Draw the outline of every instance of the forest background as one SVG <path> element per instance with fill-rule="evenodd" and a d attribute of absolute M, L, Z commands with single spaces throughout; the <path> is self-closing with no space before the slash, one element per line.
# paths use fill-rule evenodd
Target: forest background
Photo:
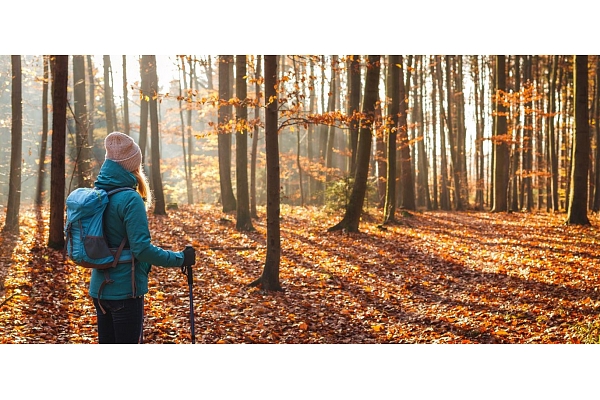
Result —
<path fill-rule="evenodd" d="M 584 350 L 575 350 L 555 347 L 549 350 L 547 346 L 540 346 L 534 350 L 529 346 L 521 346 L 517 349 L 510 350 L 505 347 L 501 351 L 508 354 L 501 354 L 499 350 L 488 349 L 481 350 L 471 349 L 466 346 L 443 348 L 435 348 L 418 346 L 418 349 L 392 349 L 393 358 L 389 356 L 390 347 L 364 346 L 352 346 L 348 349 L 344 346 L 321 346 L 316 349 L 308 351 L 308 357 L 322 360 L 322 356 L 315 353 L 325 352 L 328 356 L 328 360 L 332 360 L 330 369 L 324 367 L 317 370 L 319 376 L 314 385 L 321 388 L 325 387 L 323 376 L 332 376 L 335 382 L 344 382 L 344 387 L 340 390 L 356 392 L 357 387 L 347 383 L 348 377 L 355 374 L 354 369 L 358 370 L 366 382 L 380 382 L 391 396 L 398 396 L 400 383 L 397 376 L 402 374 L 410 380 L 416 379 L 418 382 L 429 381 L 420 377 L 422 371 L 428 371 L 440 385 L 448 387 L 454 385 L 456 376 L 449 372 L 457 367 L 472 374 L 472 384 L 483 390 L 486 382 L 493 382 L 489 375 L 497 377 L 505 372 L 507 368 L 512 368 L 515 377 L 519 372 L 528 374 L 532 380 L 546 381 L 550 377 L 556 377 L 560 371 L 561 378 L 573 378 L 572 372 L 561 369 L 557 370 L 546 366 L 554 364 L 559 360 L 588 359 L 580 351 L 595 353 L 588 348 Z M 423 46 L 417 47 L 412 44 L 406 46 L 407 50 L 401 53 L 427 54 L 536 54 L 596 54 L 598 50 L 584 46 L 579 53 L 573 43 L 581 43 L 574 38 L 566 39 L 570 35 L 565 35 L 564 30 L 562 35 L 556 34 L 560 39 L 552 39 L 552 33 L 548 40 L 533 49 L 528 47 L 521 50 L 520 46 L 506 48 L 504 43 L 518 43 L 519 39 L 507 33 L 501 35 L 506 41 L 502 40 L 499 46 L 496 34 L 485 35 L 477 41 L 477 45 L 473 48 L 453 47 L 455 44 L 438 47 L 439 42 L 433 46 L 428 42 L 428 51 L 423 51 Z M 232 364 L 239 363 L 236 367 L 235 379 L 242 386 L 249 386 L 256 377 L 251 374 L 247 375 L 241 373 L 240 369 L 251 368 L 241 360 L 246 358 L 256 360 L 261 366 L 261 371 L 269 371 L 273 374 L 272 367 L 270 362 L 261 363 L 260 359 L 265 358 L 270 360 L 280 358 L 276 355 L 279 349 L 264 348 L 261 344 L 258 351 L 264 353 L 257 357 L 256 349 L 245 350 L 237 346 L 223 350 L 211 350 L 209 346 L 201 346 L 203 352 L 210 353 L 214 351 L 209 359 L 212 364 L 211 370 L 223 371 L 232 369 Z M 56 355 L 55 351 L 64 352 L 78 358 L 81 352 L 91 351 L 97 358 L 101 352 L 97 350 L 70 349 L 60 345 L 60 350 L 47 349 L 43 346 L 34 346 L 36 349 L 17 350 L 12 346 L 8 346 L 7 354 L 13 353 L 13 357 L 8 357 L 11 361 L 11 369 L 25 368 L 33 360 L 39 360 L 40 355 L 46 353 L 51 358 Z M 101 43 L 110 43 L 110 45 L 99 45 L 94 54 L 135 54 L 144 52 L 128 46 L 120 51 L 112 51 L 120 49 L 113 47 L 115 43 L 122 43 L 123 35 L 136 36 L 139 32 L 122 30 L 118 32 L 103 32 Z M 292 370 L 296 376 L 302 379 L 308 379 L 296 364 L 303 365 L 308 362 L 303 350 L 312 346 L 299 347 L 289 346 L 293 348 L 284 351 L 285 361 L 279 360 Z M 156 349 L 147 354 L 140 354 L 138 350 L 128 349 L 127 353 L 146 360 L 149 365 L 157 361 L 154 357 L 158 357 L 162 362 L 175 356 L 180 362 L 188 358 L 187 354 L 181 354 L 185 351 Z M 288 50 L 290 42 L 281 39 L 282 34 L 272 40 L 276 48 L 263 48 L 248 50 L 243 47 L 231 52 L 233 54 L 241 53 L 258 54 L 281 53 L 276 49 L 286 48 L 286 53 L 293 53 Z M 56 42 L 52 42 L 52 46 L 46 47 L 41 51 L 36 51 L 36 46 L 25 51 L 9 47 L 8 51 L 2 51 L 2 54 L 44 54 L 48 53 L 61 54 L 56 47 Z M 162 48 L 154 43 L 152 45 L 146 44 L 151 51 L 146 53 L 153 54 L 186 54 L 190 51 L 171 51 L 172 47 Z M 82 43 L 78 45 L 68 44 L 63 54 L 90 54 L 89 47 Z M 201 360 L 205 354 L 195 354 L 198 361 L 194 363 L 204 376 L 215 376 Z M 484 31 L 484 26 L 471 24 L 469 30 L 465 27 L 455 35 L 449 36 L 458 42 L 457 36 L 470 36 L 472 29 Z M 346 44 L 345 48 L 362 49 L 364 54 L 371 53 L 378 47 L 369 41 L 369 46 L 361 41 L 361 46 L 353 46 Z M 330 44 L 318 54 L 346 54 L 336 47 L 334 51 Z M 308 54 L 319 53 L 303 45 L 299 45 L 297 51 L 293 54 Z M 390 49 L 390 40 L 382 40 L 381 44 L 384 50 L 381 54 L 394 54 Z M 157 29 L 159 37 L 173 31 L 172 24 L 165 24 L 167 28 L 163 31 Z M 287 375 L 279 377 L 278 386 L 283 382 L 298 382 L 297 377 L 291 380 Z M 367 368 L 358 365 L 357 360 L 368 360 L 367 364 L 384 367 Z M 410 360 L 410 367 L 399 365 L 397 360 L 406 357 Z M 7 35 L 19 30 L 20 26 L 8 25 Z M 576 378 L 585 380 L 587 372 L 579 370 Z M 180 374 L 171 374 L 171 381 L 176 382 L 182 379 Z M 585 391 L 585 384 L 575 388 L 570 388 L 571 395 L 574 391 Z M 214 54 L 222 53 L 223 48 L 212 44 Z M 516 353 L 524 351 L 522 347 L 526 347 L 527 356 L 525 360 Z M 162 390 L 171 395 L 178 390 L 171 387 Z M 308 33 L 306 43 L 314 43 L 316 39 Z M 190 46 L 196 46 L 196 42 L 185 41 L 185 47 L 189 50 Z M 137 10 L 130 10 L 124 9 L 122 13 L 135 15 Z M 105 13 L 105 18 L 115 18 L 114 11 Z M 444 5 L 439 5 L 440 14 L 448 11 Z M 570 43 L 567 48 L 557 47 L 557 43 Z M 528 387 L 527 382 L 518 382 L 520 389 Z M 368 385 L 360 386 L 364 393 L 369 393 Z M 487 365 L 486 371 L 479 371 L 479 365 Z M 575 37 L 586 36 L 586 31 L 579 29 L 580 36 Z M 546 389 L 537 387 L 538 392 L 548 393 Z M 51 39 L 40 35 L 39 37 L 50 41 Z M 181 393 L 187 393 L 186 389 L 180 389 Z M 384 37 L 386 32 L 382 28 L 381 33 Z M 371 18 L 382 18 L 379 14 Z M 443 21 L 438 21 L 440 26 L 444 25 Z M 513 365 L 516 359 L 520 365 Z M 554 386 L 553 395 L 558 391 Z M 310 19 L 308 11 L 305 19 Z M 553 22 L 553 17 L 545 19 Z M 490 360 L 494 360 L 493 365 L 489 365 Z M 526 7 L 525 11 L 534 11 Z M 414 391 L 414 385 L 408 385 Z M 565 26 L 561 19 L 560 26 Z M 417 375 L 413 370 L 420 371 Z M 221 376 L 217 380 L 223 381 Z M 7 346 L 2 347 L 3 352 Z M 97 17 L 102 17 L 102 12 Z M 321 389 L 325 391 L 333 389 Z M 202 46 L 209 46 L 203 43 Z M 477 370 L 472 369 L 477 366 Z M 545 396 L 551 398 L 554 396 Z"/>

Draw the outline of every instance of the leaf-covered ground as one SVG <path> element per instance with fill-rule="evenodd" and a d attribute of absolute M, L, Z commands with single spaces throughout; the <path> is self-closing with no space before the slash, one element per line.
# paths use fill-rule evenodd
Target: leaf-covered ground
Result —
<path fill-rule="evenodd" d="M 380 227 L 377 211 L 365 217 L 359 234 L 325 231 L 340 218 L 313 208 L 281 208 L 282 251 L 280 277 L 284 292 L 268 293 L 246 286 L 261 274 L 265 258 L 266 217 L 253 221 L 256 232 L 236 232 L 234 214 L 223 214 L 218 206 L 185 206 L 162 217 L 150 215 L 154 243 L 177 251 L 190 242 L 198 249 L 193 291 L 196 343 L 574 343 L 598 341 L 599 332 L 600 288 L 600 220 L 592 214 L 590 227 L 564 225 L 565 215 L 544 213 L 418 212 L 398 217 L 400 223 Z M 48 216 L 29 211 L 22 213 L 20 238 L 0 237 L 0 343 L 96 343 L 95 312 L 87 292 L 88 272 L 62 259 L 62 252 L 46 248 Z M 179 268 L 152 267 L 150 291 L 146 297 L 144 343 L 190 343 L 189 296 L 186 278 Z"/>

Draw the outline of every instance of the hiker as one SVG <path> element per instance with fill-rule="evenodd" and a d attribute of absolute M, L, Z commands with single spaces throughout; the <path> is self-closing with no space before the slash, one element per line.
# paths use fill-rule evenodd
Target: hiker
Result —
<path fill-rule="evenodd" d="M 105 215 L 105 232 L 109 246 L 113 248 L 117 248 L 126 235 L 128 242 L 125 247 L 129 249 L 135 261 L 133 272 L 131 262 L 119 263 L 116 267 L 106 270 L 92 269 L 89 291 L 96 309 L 98 334 L 99 343 L 141 343 L 143 323 L 144 296 L 148 291 L 148 275 L 152 266 L 173 267 L 190 266 L 195 263 L 195 251 L 191 246 L 179 252 L 162 249 L 152 244 L 146 211 L 152 204 L 152 194 L 141 164 L 142 158 L 140 148 L 130 136 L 119 132 L 112 132 L 105 139 L 104 143 L 106 151 L 105 159 L 95 183 L 95 187 L 108 191 L 120 187 L 133 187 L 137 191 L 125 190 L 112 194 Z M 105 271 L 109 274 L 108 280 Z"/>

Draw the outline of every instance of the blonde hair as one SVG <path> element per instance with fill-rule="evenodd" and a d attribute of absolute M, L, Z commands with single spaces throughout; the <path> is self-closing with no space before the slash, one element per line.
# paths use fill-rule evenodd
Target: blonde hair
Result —
<path fill-rule="evenodd" d="M 136 178 L 138 184 L 137 189 L 138 193 L 140 194 L 144 201 L 146 205 L 146 209 L 150 209 L 153 204 L 153 194 L 150 188 L 149 182 L 147 177 L 144 172 L 142 166 L 131 172 Z"/>

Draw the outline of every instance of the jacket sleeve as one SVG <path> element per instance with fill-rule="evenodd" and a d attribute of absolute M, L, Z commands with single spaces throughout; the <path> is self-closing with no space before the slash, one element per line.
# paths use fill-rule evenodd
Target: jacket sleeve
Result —
<path fill-rule="evenodd" d="M 151 239 L 145 205 L 141 197 L 138 193 L 131 193 L 124 205 L 123 212 L 123 220 L 131 251 L 137 260 L 156 266 L 171 267 L 181 266 L 183 263 L 183 252 L 176 252 L 163 249 L 152 244 Z"/>

